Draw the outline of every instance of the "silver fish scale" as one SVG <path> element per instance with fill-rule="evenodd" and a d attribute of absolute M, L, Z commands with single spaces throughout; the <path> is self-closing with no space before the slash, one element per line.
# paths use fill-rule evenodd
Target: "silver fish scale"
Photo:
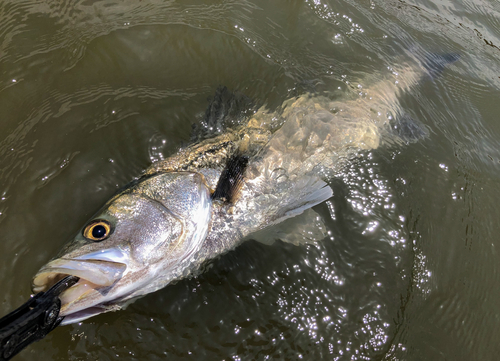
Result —
<path fill-rule="evenodd" d="M 357 89 L 342 102 L 323 96 L 304 95 L 284 102 L 278 113 L 270 112 L 263 108 L 253 114 L 247 123 L 218 136 L 190 146 L 167 159 L 153 164 L 135 184 L 109 201 L 95 219 L 108 222 L 114 230 L 105 240 L 98 242 L 88 241 L 80 233 L 60 255 L 60 259 L 46 265 L 35 277 L 34 283 L 41 287 L 50 287 L 52 280 L 59 278 L 61 273 L 78 275 L 81 281 L 63 293 L 65 323 L 76 322 L 96 314 L 116 309 L 133 299 L 154 291 L 182 278 L 197 273 L 206 262 L 234 248 L 252 233 L 306 212 L 310 215 L 314 213 L 310 208 L 330 198 L 333 192 L 324 180 L 339 171 L 360 152 L 376 148 L 383 143 L 399 143 L 397 135 L 391 133 L 390 114 L 402 113 L 396 97 L 398 92 L 414 83 L 422 72 L 409 65 L 404 65 L 407 77 L 399 76 L 396 82 L 391 74 L 378 77 L 372 92 L 366 91 L 360 96 Z M 210 198 L 227 160 L 236 155 L 243 155 L 249 158 L 242 187 L 233 204 Z M 99 263 L 100 270 L 109 270 L 110 277 L 101 277 L 89 268 L 76 270 L 70 266 L 86 260 Z M 80 260 L 65 265 L 63 260 Z M 127 268 L 119 278 L 119 272 L 112 271 Z M 50 268 L 57 263 L 58 269 Z"/>

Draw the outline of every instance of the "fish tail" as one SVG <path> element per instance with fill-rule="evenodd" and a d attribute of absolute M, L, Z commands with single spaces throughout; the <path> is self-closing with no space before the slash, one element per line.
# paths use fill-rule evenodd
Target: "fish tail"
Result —
<path fill-rule="evenodd" d="M 390 121 L 390 125 L 392 129 L 392 135 L 398 136 L 400 141 L 405 143 L 409 143 L 417 141 L 427 137 L 429 133 L 426 127 L 420 122 L 401 109 L 398 109 L 394 117 Z M 418 75 L 420 73 L 413 81 L 407 81 L 408 85 L 425 82 L 429 80 L 433 81 L 440 76 L 447 67 L 460 59 L 460 54 L 456 53 L 446 53 L 442 54 L 436 53 L 428 53 L 422 58 L 424 58 L 420 63 L 424 71 L 424 72 L 415 70 L 413 73 Z M 411 74 L 413 72 L 409 71 L 407 72 Z M 411 69 L 411 66 L 407 68 Z"/>
<path fill-rule="evenodd" d="M 448 65 L 454 63 L 460 59 L 460 54 L 456 53 L 449 53 L 441 54 L 435 53 L 431 53 L 426 56 L 423 62 L 423 66 L 428 73 L 431 79 L 435 79 L 437 77 L 441 75 Z"/>

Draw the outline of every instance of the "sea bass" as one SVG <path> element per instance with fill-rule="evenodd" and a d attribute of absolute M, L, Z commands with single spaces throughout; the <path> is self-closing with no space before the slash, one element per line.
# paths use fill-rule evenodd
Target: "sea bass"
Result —
<path fill-rule="evenodd" d="M 362 150 L 376 149 L 382 144 L 402 144 L 425 136 L 425 130 L 404 113 L 398 102 L 398 94 L 429 74 L 425 66 L 405 64 L 399 67 L 398 73 L 391 71 L 376 76 L 371 88 L 354 86 L 341 100 L 326 96 L 306 94 L 285 101 L 279 111 L 257 110 L 244 121 L 235 121 L 234 109 L 239 97 L 224 88 L 219 88 L 206 116 L 204 132 L 197 141 L 167 159 L 153 164 L 136 180 L 109 200 L 103 207 L 61 251 L 57 257 L 41 268 L 33 280 L 33 292 L 45 291 L 68 274 L 79 277 L 79 281 L 61 295 L 63 324 L 77 322 L 98 314 L 122 308 L 135 299 L 200 271 L 205 263 L 232 249 L 256 232 L 295 217 L 291 228 L 308 227 L 306 231 L 284 239 L 297 244 L 305 240 L 319 240 L 325 235 L 319 216 L 310 208 L 332 197 L 332 190 L 326 182 L 333 174 L 337 173 Z"/>

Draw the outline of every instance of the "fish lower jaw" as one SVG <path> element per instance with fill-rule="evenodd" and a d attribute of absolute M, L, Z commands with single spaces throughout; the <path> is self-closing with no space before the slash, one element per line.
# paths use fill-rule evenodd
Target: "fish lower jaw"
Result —
<path fill-rule="evenodd" d="M 60 325 L 66 325 L 75 323 L 83 321 L 89 318 L 105 312 L 116 311 L 121 309 L 121 307 L 117 305 L 110 306 L 104 305 L 98 305 L 86 308 L 85 308 L 78 311 L 74 311 L 66 314 L 62 311 L 61 311 L 60 315 L 64 317 Z"/>
<path fill-rule="evenodd" d="M 80 277 L 77 283 L 61 293 L 59 296 L 62 305 L 61 310 L 61 315 L 65 314 L 66 310 L 72 306 L 76 302 L 82 298 L 88 296 L 89 293 L 100 288 L 104 287 L 93 283 L 86 279 Z M 43 292 L 48 290 L 56 283 L 62 279 L 73 274 L 69 273 L 59 273 L 54 272 L 50 273 L 43 273 L 34 278 L 32 289 L 34 293 Z"/>
<path fill-rule="evenodd" d="M 77 283 L 62 293 L 59 297 L 62 305 L 61 310 L 61 314 L 64 315 L 65 311 L 74 303 L 87 296 L 89 293 L 102 287 L 84 279 L 80 279 Z"/>
<path fill-rule="evenodd" d="M 92 301 L 85 300 L 86 296 L 92 298 L 99 292 L 91 292 L 84 293 L 80 298 L 75 300 L 70 303 L 65 305 L 61 308 L 60 315 L 64 317 L 60 325 L 66 325 L 79 322 L 102 313 L 121 310 L 125 308 L 138 297 L 132 297 L 129 295 L 122 296 L 115 299 L 109 299 L 98 297 Z"/>
<path fill-rule="evenodd" d="M 106 298 L 101 295 L 102 291 L 107 289 L 107 287 L 103 287 L 92 283 L 84 279 L 80 279 L 77 283 L 65 291 L 61 293 L 59 297 L 62 305 L 60 311 L 60 316 L 64 317 L 62 324 L 64 325 L 82 321 L 90 317 L 103 313 L 120 309 L 121 307 L 117 305 L 106 305 Z"/>

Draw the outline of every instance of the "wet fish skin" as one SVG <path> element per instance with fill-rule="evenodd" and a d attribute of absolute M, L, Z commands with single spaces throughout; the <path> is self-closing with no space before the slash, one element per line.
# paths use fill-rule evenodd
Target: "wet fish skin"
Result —
<path fill-rule="evenodd" d="M 39 271 L 33 281 L 33 291 L 38 292 L 48 288 L 67 273 L 77 275 L 81 279 L 76 285 L 63 293 L 61 315 L 66 317 L 63 323 L 73 323 L 103 312 L 120 309 L 136 298 L 159 289 L 175 281 L 196 273 L 204 263 L 234 248 L 250 234 L 301 214 L 314 218 L 315 214 L 310 208 L 332 197 L 332 190 L 322 179 L 328 171 L 334 173 L 342 169 L 360 150 L 373 149 L 384 143 L 402 144 L 406 141 L 392 131 L 390 114 L 402 114 L 396 95 L 422 77 L 423 70 L 406 63 L 402 68 L 407 76 L 400 76 L 396 82 L 392 76 L 377 77 L 372 88 L 361 97 L 353 94 L 346 99 L 333 101 L 326 97 L 305 95 L 285 101 L 281 115 L 284 124 L 276 130 L 274 119 L 278 116 L 263 109 L 255 113 L 247 123 L 238 127 L 225 129 L 224 133 L 185 148 L 167 159 L 154 164 L 134 183 L 106 203 L 103 208 L 87 225 L 97 220 L 109 223 L 111 232 L 103 241 L 95 242 L 85 238 L 82 231 L 50 262 Z M 229 202 L 211 197 L 229 159 L 239 154 L 248 157 L 243 184 L 239 184 L 238 194 Z M 295 222 L 307 225 L 314 222 Z"/>
<path fill-rule="evenodd" d="M 77 314 L 66 318 L 65 323 L 78 320 L 78 312 L 86 309 L 91 305 L 102 309 L 96 309 L 98 313 L 117 307 L 106 303 L 119 301 L 121 303 L 162 287 L 173 279 L 180 277 L 189 266 L 190 258 L 200 247 L 207 233 L 211 215 L 210 189 L 208 188 L 203 175 L 191 172 L 167 172 L 144 179 L 111 199 L 94 219 L 109 221 L 113 231 L 107 239 L 97 242 L 88 241 L 81 233 L 61 251 L 59 256 L 40 270 L 34 280 L 34 291 L 44 290 L 51 283 L 43 284 L 43 275 L 52 272 L 63 273 L 65 266 L 67 274 L 78 273 L 82 279 L 61 296 L 63 303 L 61 315 Z M 113 282 L 102 287 L 94 287 L 94 273 L 83 271 L 71 263 L 74 260 L 93 265 L 97 262 L 110 264 L 109 270 L 115 265 L 125 265 L 126 269 L 122 274 L 117 274 Z M 106 272 L 106 267 L 101 267 L 101 271 Z M 84 287 L 90 283 L 93 287 Z"/>
<path fill-rule="evenodd" d="M 188 276 L 198 271 L 205 262 L 235 247 L 249 234 L 264 227 L 301 213 L 305 210 L 329 198 L 332 194 L 330 188 L 316 176 L 308 176 L 304 178 L 305 183 L 297 183 L 300 205 L 282 201 L 293 188 L 287 186 L 280 190 L 271 186 L 268 193 L 261 189 L 257 191 L 245 183 L 236 204 L 211 198 L 223 171 L 225 162 L 235 149 L 246 149 L 245 141 L 252 132 L 244 130 L 228 141 L 228 135 L 220 136 L 217 142 L 211 140 L 179 154 L 164 162 L 159 170 L 156 164 L 140 179 L 124 191 L 112 198 L 88 224 L 102 219 L 110 224 L 112 232 L 109 237 L 97 243 L 85 238 L 83 230 L 50 262 L 39 271 L 33 281 L 33 290 L 37 292 L 45 290 L 66 274 L 78 274 L 80 281 L 61 295 L 62 302 L 61 315 L 65 316 L 63 324 L 77 322 L 100 313 L 121 308 L 133 299 L 161 288 L 174 281 Z M 112 282 L 104 283 L 96 269 L 107 274 L 115 277 Z"/>

